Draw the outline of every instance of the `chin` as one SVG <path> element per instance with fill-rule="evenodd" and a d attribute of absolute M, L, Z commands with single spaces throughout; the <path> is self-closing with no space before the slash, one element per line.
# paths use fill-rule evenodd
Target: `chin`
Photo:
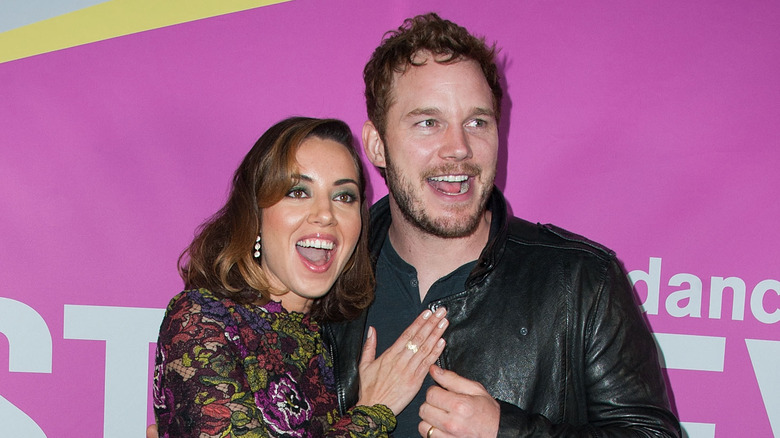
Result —
<path fill-rule="evenodd" d="M 308 291 L 301 295 L 307 298 L 312 299 L 317 299 L 321 298 L 327 294 L 331 289 L 336 281 L 325 284 L 320 283 L 316 285 L 305 285 L 301 290 Z"/>

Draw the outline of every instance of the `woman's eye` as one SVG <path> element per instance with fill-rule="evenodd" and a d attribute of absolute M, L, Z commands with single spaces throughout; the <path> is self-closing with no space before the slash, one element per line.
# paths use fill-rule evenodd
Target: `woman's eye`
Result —
<path fill-rule="evenodd" d="M 348 193 L 339 193 L 334 199 L 341 202 L 350 203 L 354 202 L 358 199 L 357 198 L 354 194 Z"/>
<path fill-rule="evenodd" d="M 307 197 L 307 194 L 305 190 L 301 188 L 293 188 L 288 192 L 287 196 L 293 198 L 303 198 Z"/>

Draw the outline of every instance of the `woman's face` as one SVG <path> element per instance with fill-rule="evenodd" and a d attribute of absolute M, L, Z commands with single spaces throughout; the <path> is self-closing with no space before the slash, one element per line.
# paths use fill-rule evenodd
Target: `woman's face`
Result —
<path fill-rule="evenodd" d="M 273 289 L 289 291 L 281 295 L 272 295 L 272 299 L 280 300 L 287 311 L 308 312 L 314 299 L 321 297 L 329 291 L 354 251 L 361 229 L 361 213 L 357 170 L 347 149 L 340 143 L 311 136 L 298 147 L 296 157 L 299 181 L 284 198 L 272 206 L 261 210 L 261 235 L 262 239 L 261 264 Z"/>

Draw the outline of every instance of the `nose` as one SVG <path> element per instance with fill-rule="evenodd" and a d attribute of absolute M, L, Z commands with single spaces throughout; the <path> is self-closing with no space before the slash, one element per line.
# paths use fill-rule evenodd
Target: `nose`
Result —
<path fill-rule="evenodd" d="M 336 224 L 336 219 L 333 213 L 333 203 L 326 197 L 321 197 L 318 199 L 314 199 L 312 203 L 308 218 L 309 223 L 316 224 L 322 226 L 328 226 Z"/>
<path fill-rule="evenodd" d="M 466 133 L 464 128 L 460 126 L 451 126 L 446 130 L 442 145 L 439 150 L 439 156 L 444 159 L 456 160 L 458 161 L 470 158 L 473 156 L 473 152 L 470 146 L 468 134 Z"/>

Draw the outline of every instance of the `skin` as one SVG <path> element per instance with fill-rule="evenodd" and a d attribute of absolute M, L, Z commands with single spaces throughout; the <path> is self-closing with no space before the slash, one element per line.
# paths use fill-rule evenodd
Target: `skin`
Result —
<path fill-rule="evenodd" d="M 384 136 L 380 136 L 375 126 L 369 121 L 363 126 L 363 138 L 366 154 L 375 166 L 386 169 L 393 221 L 389 231 L 391 242 L 402 257 L 418 269 L 421 300 L 433 282 L 465 263 L 476 259 L 487 241 L 491 215 L 484 209 L 495 179 L 498 145 L 497 123 L 490 89 L 479 67 L 474 61 L 468 60 L 447 64 L 436 63 L 430 54 L 421 53 L 417 60 L 425 60 L 425 65 L 410 67 L 404 74 L 396 74 L 392 91 L 393 103 L 388 110 Z M 448 184 L 441 180 L 455 181 Z M 438 257 L 446 253 L 449 257 Z"/>
<path fill-rule="evenodd" d="M 360 385 L 358 405 L 385 404 L 397 415 L 406 407 L 419 390 L 426 375 L 443 350 L 446 342 L 441 337 L 449 322 L 445 319 L 446 309 L 440 307 L 435 314 L 428 310 L 424 311 L 379 358 L 375 358 L 376 344 L 376 334 L 373 327 L 369 327 L 368 337 L 364 345 L 359 366 Z M 408 347 L 409 343 L 418 346 L 417 353 Z"/>
<path fill-rule="evenodd" d="M 421 436 L 427 436 L 429 430 L 433 427 L 432 437 L 441 438 L 460 437 L 464 438 L 481 437 L 497 437 L 500 418 L 500 405 L 486 390 L 480 383 L 462 377 L 451 371 L 432 365 L 430 369 L 430 374 L 439 386 L 431 386 L 426 393 L 426 401 L 420 408 L 419 412 L 421 420 L 418 426 L 418 431 Z"/>
<path fill-rule="evenodd" d="M 435 281 L 466 263 L 477 259 L 488 240 L 491 216 L 485 207 L 495 177 L 498 146 L 498 131 L 491 91 L 478 65 L 473 60 L 462 60 L 448 64 L 435 63 L 430 53 L 420 52 L 416 60 L 426 60 L 424 65 L 411 67 L 395 76 L 392 92 L 393 102 L 388 110 L 386 131 L 382 137 L 371 122 L 364 123 L 363 138 L 366 154 L 375 166 L 386 169 L 392 220 L 388 235 L 400 256 L 417 269 L 421 300 Z M 434 366 L 430 366 L 430 373 L 439 386 L 430 387 L 420 411 L 419 434 L 425 437 L 433 426 L 432 437 L 495 437 L 498 432 L 500 405 L 480 384 Z M 467 178 L 468 184 L 440 184 L 441 179 L 459 181 Z"/>
<path fill-rule="evenodd" d="M 281 295 L 272 295 L 289 311 L 308 312 L 314 299 L 327 293 L 340 274 L 355 248 L 361 228 L 357 170 L 344 146 L 336 142 L 313 137 L 303 141 L 296 153 L 300 180 L 280 202 L 262 211 L 262 266 L 275 290 L 284 291 Z M 428 310 L 420 314 L 391 347 L 376 358 L 376 331 L 370 326 L 359 364 L 360 386 L 358 405 L 385 404 L 397 415 L 404 409 L 419 390 L 426 375 L 444 349 L 445 342 L 441 337 L 448 325 L 445 309 L 439 308 L 435 314 Z M 334 244 L 328 263 L 311 262 L 302 256 L 296 247 L 303 241 L 311 244 L 312 240 Z M 159 438 L 156 423 L 146 429 L 146 438 Z M 417 352 L 410 348 L 409 344 L 416 346 Z"/>
<path fill-rule="evenodd" d="M 361 228 L 358 175 L 347 149 L 337 142 L 313 137 L 302 142 L 296 153 L 299 181 L 282 200 L 270 207 L 263 209 L 261 219 L 262 252 L 261 265 L 273 289 L 287 292 L 282 295 L 273 295 L 272 299 L 279 300 L 288 311 L 307 312 L 315 299 L 325 295 L 335 282 L 354 250 Z M 330 247 L 327 264 L 312 263 L 298 250 L 302 246 L 325 246 Z"/>
<path fill-rule="evenodd" d="M 445 341 L 441 337 L 448 325 L 445 308 L 439 308 L 434 314 L 429 309 L 420 314 L 391 347 L 386 350 L 380 357 L 376 358 L 376 332 L 373 327 L 369 327 L 367 338 L 363 348 L 359 366 L 360 386 L 359 399 L 357 405 L 370 406 L 377 404 L 385 404 L 396 416 L 406 407 L 419 390 L 426 375 L 445 347 Z M 146 430 L 146 438 L 159 438 L 157 424 L 150 424 Z M 409 343 L 419 347 L 416 352 L 408 347 Z"/>
<path fill-rule="evenodd" d="M 274 295 L 288 311 L 308 312 L 314 299 L 326 294 L 335 282 L 355 248 L 361 229 L 358 177 L 357 170 L 344 146 L 334 141 L 314 137 L 303 141 L 296 153 L 300 180 L 280 202 L 262 211 L 262 230 L 263 254 L 261 264 L 274 289 L 289 291 L 281 295 Z M 376 339 L 374 328 L 370 328 L 359 366 L 361 382 L 358 405 L 384 404 L 397 414 L 408 404 L 419 389 L 426 374 L 443 349 L 444 341 L 440 338 L 448 323 L 443 318 L 446 310 L 442 309 L 435 314 L 426 310 L 417 319 L 383 355 L 375 359 Z M 297 249 L 302 245 L 332 247 L 326 263 L 309 260 Z M 416 352 L 406 346 L 409 342 L 419 347 Z"/>

